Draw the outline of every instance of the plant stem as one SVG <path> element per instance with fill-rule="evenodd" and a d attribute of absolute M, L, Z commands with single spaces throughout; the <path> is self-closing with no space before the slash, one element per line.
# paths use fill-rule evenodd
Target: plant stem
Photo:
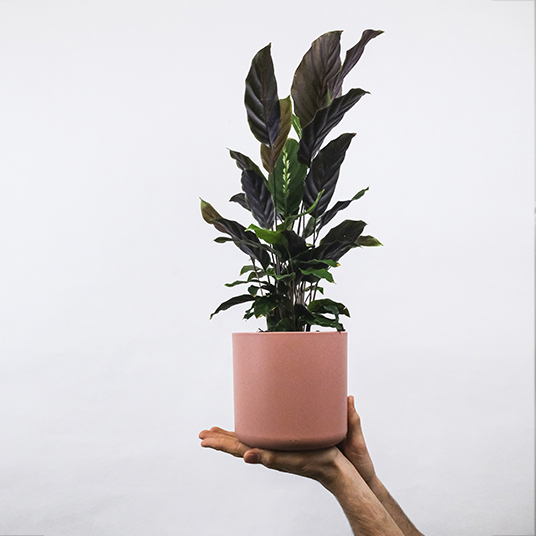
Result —
<path fill-rule="evenodd" d="M 259 283 L 259 284 L 261 283 L 257 269 L 255 262 L 255 261 L 252 256 L 251 258 L 255 273 L 257 280 Z M 261 285 L 259 286 L 260 292 L 262 297 L 264 297 L 262 286 Z"/>

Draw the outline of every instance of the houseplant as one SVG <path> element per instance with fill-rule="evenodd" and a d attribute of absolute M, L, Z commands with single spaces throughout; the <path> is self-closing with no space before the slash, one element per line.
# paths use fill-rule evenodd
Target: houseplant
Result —
<path fill-rule="evenodd" d="M 223 234 L 215 239 L 218 243 L 232 242 L 249 257 L 249 262 L 242 267 L 239 280 L 227 284 L 228 287 L 244 286 L 248 289 L 219 305 L 211 316 L 240 304 L 248 304 L 244 319 L 265 317 L 266 332 L 233 334 L 235 395 L 235 424 L 237 435 L 247 444 L 272 448 L 315 448 L 338 442 L 345 435 L 346 371 L 346 335 L 340 316 L 350 316 L 346 305 L 324 297 L 324 284 L 333 282 L 332 269 L 338 266 L 340 258 L 353 248 L 382 245 L 374 237 L 362 234 L 366 224 L 359 220 L 345 220 L 327 231 L 327 226 L 338 213 L 363 196 L 368 188 L 361 189 L 350 199 L 331 203 L 342 163 L 355 134 L 345 133 L 325 144 L 328 135 L 350 109 L 368 92 L 361 89 L 352 89 L 343 95 L 342 88 L 343 80 L 359 60 L 368 42 L 383 31 L 366 30 L 357 44 L 347 51 L 344 63 L 340 57 L 340 31 L 328 32 L 314 41 L 295 72 L 290 97 L 279 99 L 270 45 L 260 50 L 253 59 L 246 80 L 245 104 L 250 130 L 260 143 L 260 156 L 264 171 L 249 157 L 231 149 L 230 154 L 241 171 L 242 191 L 229 199 L 239 204 L 256 220 L 249 227 L 222 217 L 210 203 L 201 200 L 202 217 Z M 319 421 L 319 413 L 325 416 L 326 423 L 338 423 L 330 432 L 311 435 L 306 429 L 299 438 L 295 433 L 298 423 Z M 288 416 L 290 421 L 271 432 L 266 431 L 281 414 Z M 311 326 L 334 328 L 335 332 L 311 332 Z M 333 341 L 338 341 L 340 359 L 331 356 Z M 279 364 L 266 364 L 274 354 L 279 357 Z M 285 367 L 296 361 L 303 363 L 291 371 Z M 337 370 L 332 379 L 329 372 L 335 361 Z M 309 410 L 297 409 L 301 403 L 309 405 Z M 266 414 L 276 405 L 275 416 Z M 317 363 L 313 363 L 316 353 L 322 354 Z M 296 378 L 297 384 L 288 383 L 289 378 Z M 331 392 L 330 384 L 336 384 L 335 392 Z"/>

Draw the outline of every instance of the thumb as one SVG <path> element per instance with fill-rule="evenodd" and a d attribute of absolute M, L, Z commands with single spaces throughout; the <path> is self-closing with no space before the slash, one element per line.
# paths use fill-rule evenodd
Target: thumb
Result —
<path fill-rule="evenodd" d="M 361 420 L 355 408 L 354 397 L 350 395 L 348 398 L 348 436 L 354 435 L 360 437 L 363 435 L 361 427 Z"/>
<path fill-rule="evenodd" d="M 250 464 L 256 464 L 261 463 L 261 450 L 259 449 L 252 449 L 247 451 L 246 451 L 243 456 L 244 462 Z"/>

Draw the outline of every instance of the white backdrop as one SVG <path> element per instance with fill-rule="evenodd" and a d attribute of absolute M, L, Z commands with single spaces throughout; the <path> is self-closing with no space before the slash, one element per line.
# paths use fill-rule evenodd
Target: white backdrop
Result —
<path fill-rule="evenodd" d="M 207 319 L 217 305 L 234 294 L 222 284 L 235 279 L 243 259 L 236 247 L 212 243 L 216 232 L 199 217 L 199 195 L 226 216 L 250 224 L 241 208 L 226 201 L 239 190 L 239 173 L 225 147 L 257 157 L 258 146 L 248 129 L 243 106 L 243 82 L 254 54 L 271 41 L 281 97 L 288 95 L 294 70 L 312 41 L 327 30 L 343 29 L 343 51 L 354 45 L 366 27 L 386 31 L 372 42 L 344 85 L 371 91 L 345 118 L 338 130 L 358 132 L 343 166 L 336 199 L 345 199 L 369 185 L 370 191 L 343 214 L 366 222 L 385 247 L 351 252 L 343 260 L 329 295 L 346 303 L 351 310 L 349 392 L 354 394 L 378 474 L 418 527 L 429 536 L 533 535 L 533 353 L 534 3 L 529 1 L 471 0 L 274 0 L 262 3 L 249 0 L 0 0 L 0 534 L 57 536 L 226 535 L 286 536 L 349 535 L 351 531 L 336 501 L 315 482 L 275 472 L 199 447 L 198 432 L 213 425 L 233 428 L 230 332 L 258 329 L 257 321 L 243 322 L 238 309 Z"/>

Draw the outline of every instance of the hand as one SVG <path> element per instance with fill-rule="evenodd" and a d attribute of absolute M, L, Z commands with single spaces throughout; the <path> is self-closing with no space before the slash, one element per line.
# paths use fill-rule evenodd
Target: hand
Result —
<path fill-rule="evenodd" d="M 347 437 L 337 447 L 308 451 L 272 451 L 250 447 L 240 442 L 234 432 L 227 431 L 217 427 L 202 431 L 199 436 L 202 441 L 201 446 L 223 451 L 237 457 L 242 457 L 246 463 L 260 463 L 266 467 L 307 477 L 320 481 L 328 481 L 334 473 L 334 467 L 337 461 L 341 465 L 340 453 L 342 452 L 355 468 L 366 483 L 370 485 L 376 480 L 375 468 L 368 452 L 361 427 L 360 418 L 355 409 L 353 396 L 348 396 L 348 430 Z"/>
<path fill-rule="evenodd" d="M 369 485 L 377 479 L 373 463 L 367 449 L 361 426 L 360 418 L 356 411 L 353 396 L 348 396 L 348 431 L 347 436 L 338 446 L 344 454 L 350 461 L 357 470 L 365 482 Z"/>
<path fill-rule="evenodd" d="M 227 431 L 217 427 L 213 427 L 209 430 L 203 430 L 198 437 L 202 439 L 201 446 L 211 448 L 225 452 L 237 457 L 242 457 L 246 463 L 255 464 L 259 463 L 269 468 L 310 478 L 318 481 L 327 488 L 337 476 L 341 466 L 350 466 L 338 448 L 332 447 L 324 449 L 305 451 L 274 451 L 250 447 L 240 442 L 234 432 Z"/>

